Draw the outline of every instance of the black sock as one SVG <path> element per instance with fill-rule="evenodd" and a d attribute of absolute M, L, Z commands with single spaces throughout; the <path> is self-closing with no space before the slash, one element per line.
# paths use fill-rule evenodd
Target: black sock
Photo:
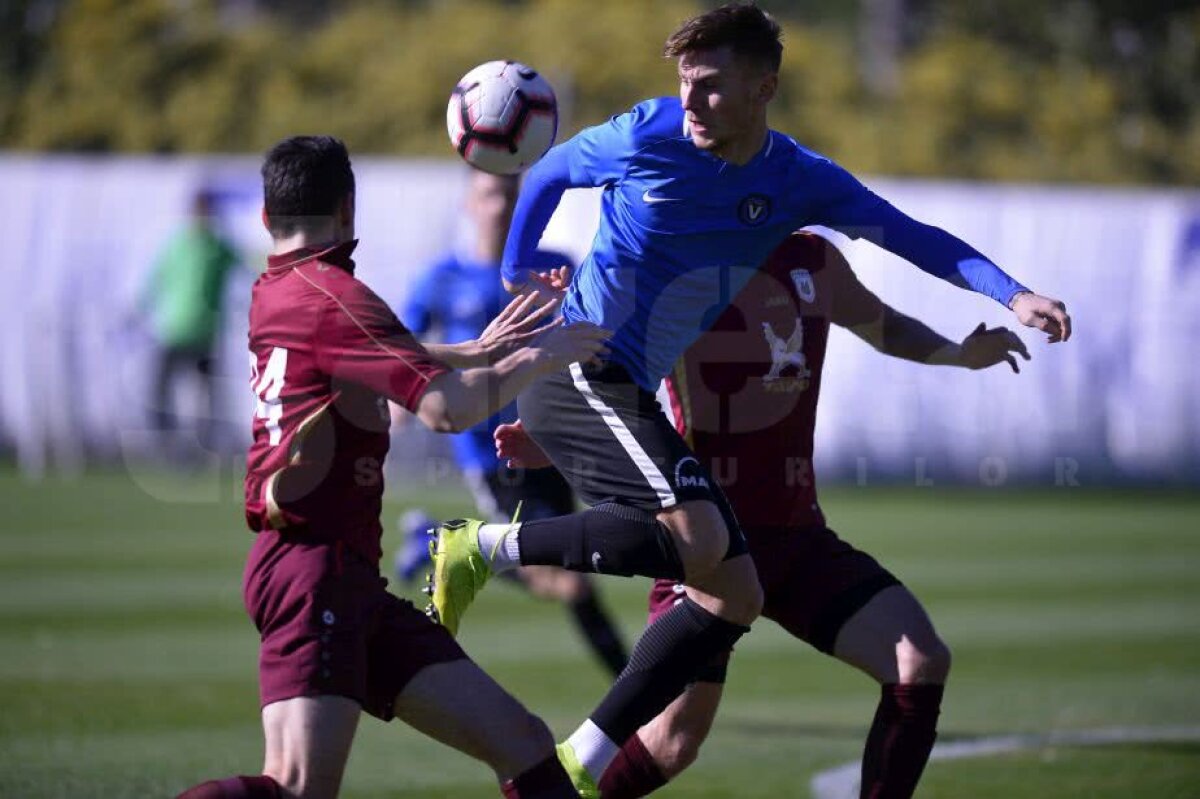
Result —
<path fill-rule="evenodd" d="M 532 520 L 521 525 L 518 539 L 521 565 L 552 565 L 575 571 L 630 576 L 636 575 L 676 580 L 684 579 L 682 563 L 670 532 L 650 514 L 637 508 L 611 503 L 603 503 L 586 511 L 547 519 Z"/>
<path fill-rule="evenodd" d="M 627 665 L 628 658 L 624 643 L 612 620 L 598 601 L 594 593 L 590 593 L 582 598 L 570 603 L 569 607 L 576 623 L 594 652 L 612 673 L 614 677 L 619 675 Z"/>
<path fill-rule="evenodd" d="M 749 628 L 728 622 L 714 615 L 686 596 L 648 627 L 635 646 L 627 666 L 589 719 L 614 742 L 623 742 L 668 706 L 694 678 L 700 668 L 718 654 L 729 650 Z"/>

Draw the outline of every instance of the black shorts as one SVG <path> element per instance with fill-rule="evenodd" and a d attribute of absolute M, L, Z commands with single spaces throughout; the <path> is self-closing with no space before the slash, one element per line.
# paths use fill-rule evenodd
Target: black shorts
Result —
<path fill-rule="evenodd" d="M 575 510 L 574 495 L 569 484 L 556 469 L 512 469 L 502 466 L 494 470 L 464 470 L 464 480 L 470 490 L 482 518 L 497 523 L 511 521 L 520 503 L 521 508 L 520 519 L 526 521 L 570 514 Z"/>
<path fill-rule="evenodd" d="M 689 500 L 708 500 L 717 506 L 731 535 L 726 559 L 749 551 L 734 514 L 721 489 L 669 421 L 656 397 L 633 382 L 624 368 L 612 363 L 596 367 L 575 363 L 568 370 L 538 381 L 518 397 L 518 411 L 524 426 L 582 500 L 589 505 L 610 502 L 636 507 L 655 513 Z"/>

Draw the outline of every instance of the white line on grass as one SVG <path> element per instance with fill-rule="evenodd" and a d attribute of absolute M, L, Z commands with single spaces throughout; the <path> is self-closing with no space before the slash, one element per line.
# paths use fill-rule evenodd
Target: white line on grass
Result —
<path fill-rule="evenodd" d="M 1086 730 L 1054 732 L 1043 734 L 1015 734 L 949 742 L 935 746 L 930 756 L 930 760 L 948 760 L 988 756 L 1055 746 L 1095 746 L 1134 743 L 1186 742 L 1200 740 L 1200 726 L 1166 726 L 1162 727 L 1121 727 Z M 810 789 L 813 799 L 855 799 L 859 796 L 860 762 L 854 761 L 817 773 L 810 782 Z"/>

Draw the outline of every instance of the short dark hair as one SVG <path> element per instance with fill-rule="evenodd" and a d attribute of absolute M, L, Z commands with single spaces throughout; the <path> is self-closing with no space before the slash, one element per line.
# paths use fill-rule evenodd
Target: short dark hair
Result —
<path fill-rule="evenodd" d="M 287 236 L 296 232 L 305 217 L 327 217 L 333 215 L 346 197 L 355 191 L 355 182 L 348 151 L 343 142 L 331 136 L 294 136 L 279 142 L 266 155 L 261 169 L 265 208 L 271 233 L 278 236 Z"/>
<path fill-rule="evenodd" d="M 775 72 L 779 70 L 782 58 L 781 28 L 773 18 L 752 2 L 736 2 L 727 4 L 687 20 L 668 38 L 664 46 L 664 56 L 674 58 L 689 52 L 715 49 L 726 46 L 737 56 L 761 65 Z"/>

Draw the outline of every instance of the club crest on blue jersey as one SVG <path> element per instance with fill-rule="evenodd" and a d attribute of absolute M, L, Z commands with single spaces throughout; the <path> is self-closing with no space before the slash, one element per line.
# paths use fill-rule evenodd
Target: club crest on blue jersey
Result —
<path fill-rule="evenodd" d="M 750 194 L 739 203 L 738 214 L 740 220 L 745 226 L 755 227 L 765 223 L 771 215 L 772 205 L 770 198 L 760 194 Z"/>

